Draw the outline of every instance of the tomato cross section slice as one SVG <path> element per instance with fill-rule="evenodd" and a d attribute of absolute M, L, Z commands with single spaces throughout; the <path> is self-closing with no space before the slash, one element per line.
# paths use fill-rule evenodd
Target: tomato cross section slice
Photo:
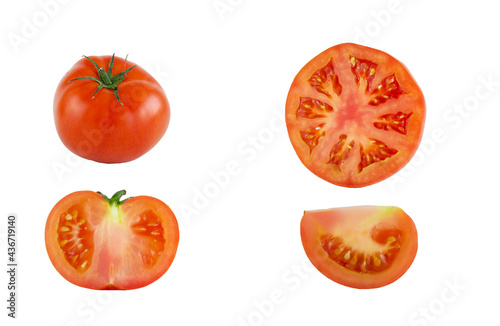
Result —
<path fill-rule="evenodd" d="M 405 66 L 390 55 L 378 50 L 354 44 L 340 44 L 324 51 L 309 62 L 299 71 L 290 88 L 286 103 L 286 120 L 289 137 L 296 152 L 303 164 L 316 175 L 334 184 L 347 187 L 363 187 L 379 182 L 394 174 L 410 161 L 417 149 L 422 136 L 425 117 L 425 102 L 421 90 Z"/>
<path fill-rule="evenodd" d="M 306 211 L 301 222 L 301 238 L 306 254 L 314 266 L 324 275 L 337 283 L 350 287 L 363 289 L 380 287 L 390 284 L 398 279 L 406 272 L 413 262 L 417 252 L 418 242 L 417 230 L 413 221 L 404 211 L 397 207 L 365 206 L 310 211 Z"/>
<path fill-rule="evenodd" d="M 167 271 L 175 256 L 179 239 L 178 225 L 175 216 L 168 206 L 156 198 L 145 196 L 139 196 L 120 201 L 126 191 L 120 191 L 110 198 L 92 191 L 79 191 L 66 196 L 57 203 L 50 213 L 46 223 L 45 240 L 48 255 L 55 268 L 67 281 L 83 287 L 94 289 L 133 289 L 145 286 L 155 281 Z"/>

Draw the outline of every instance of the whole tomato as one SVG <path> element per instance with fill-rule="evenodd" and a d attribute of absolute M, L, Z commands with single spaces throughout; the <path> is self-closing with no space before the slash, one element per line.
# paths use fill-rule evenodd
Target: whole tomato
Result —
<path fill-rule="evenodd" d="M 114 56 L 85 56 L 74 65 L 64 76 L 57 87 L 54 100 L 54 116 L 56 128 L 61 140 L 70 151 L 81 157 L 103 163 L 121 163 L 133 160 L 143 155 L 156 145 L 167 129 L 170 118 L 170 107 L 164 91 L 157 81 L 140 66 Z"/>

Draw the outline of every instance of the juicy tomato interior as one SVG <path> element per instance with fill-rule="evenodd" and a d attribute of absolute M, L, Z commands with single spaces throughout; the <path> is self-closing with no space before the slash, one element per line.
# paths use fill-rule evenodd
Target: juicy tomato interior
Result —
<path fill-rule="evenodd" d="M 396 59 L 381 51 L 354 44 L 341 44 L 328 49 L 313 59 L 302 68 L 293 81 L 286 101 L 286 119 L 289 136 L 295 151 L 305 166 L 318 176 L 334 184 L 349 187 L 361 187 L 376 183 L 395 173 L 409 161 L 417 149 L 422 135 L 425 116 L 425 104 L 422 92 L 406 68 Z"/>
<path fill-rule="evenodd" d="M 142 287 L 151 283 L 163 275 L 169 267 L 174 259 L 178 243 L 178 226 L 174 215 L 167 205 L 157 199 L 145 196 L 133 197 L 120 204 L 110 204 L 99 194 L 88 191 L 84 191 L 71 194 L 64 198 L 54 207 L 47 220 L 46 233 L 46 245 L 49 256 L 53 264 L 62 276 L 72 283 L 83 287 L 95 289 L 130 289 Z"/>
<path fill-rule="evenodd" d="M 316 268 L 327 277 L 340 284 L 355 288 L 375 288 L 384 286 L 393 282 L 402 276 L 408 269 L 416 256 L 418 241 L 416 228 L 411 218 L 402 210 L 396 207 L 362 206 L 313 211 L 306 211 L 301 222 L 301 237 L 306 254 Z"/>

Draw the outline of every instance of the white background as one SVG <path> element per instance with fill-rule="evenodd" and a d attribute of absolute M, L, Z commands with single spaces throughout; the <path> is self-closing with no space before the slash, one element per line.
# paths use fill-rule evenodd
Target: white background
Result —
<path fill-rule="evenodd" d="M 7 319 L 7 274 L 0 277 L 1 324 L 66 326 L 136 324 L 244 326 L 269 325 L 492 325 L 497 323 L 499 306 L 498 211 L 498 123 L 500 119 L 500 21 L 493 1 L 444 1 L 416 0 L 316 1 L 210 0 L 198 1 L 85 1 L 2 1 L 0 8 L 1 40 L 1 168 L 0 172 L 1 262 L 6 262 L 6 218 L 10 212 L 18 214 L 18 320 Z M 396 57 L 408 67 L 426 95 L 427 115 L 423 144 L 412 162 L 397 175 L 378 184 L 360 189 L 343 189 L 319 179 L 302 166 L 289 141 L 283 121 L 284 104 L 291 81 L 302 66 L 321 51 L 347 41 L 376 47 Z M 48 213 L 58 200 L 76 190 L 99 190 L 109 195 L 122 188 L 130 194 L 155 196 L 171 206 L 179 221 L 181 238 L 177 255 L 169 271 L 154 284 L 138 290 L 106 292 L 87 290 L 68 283 L 53 268 L 44 249 L 44 228 Z M 133 162 L 117 165 L 100 164 L 75 157 L 60 142 L 53 123 L 52 100 L 58 81 L 82 55 L 108 55 L 114 53 L 128 58 L 151 72 L 163 85 L 171 106 L 171 123 L 164 138 L 150 152 Z M 312 268 L 303 251 L 298 226 L 304 210 L 367 204 L 400 206 L 413 218 L 419 231 L 419 252 L 409 271 L 395 283 L 377 290 L 357 290 L 337 285 Z M 213 175 L 220 175 L 230 163 L 239 168 L 223 185 L 214 188 Z M 202 201 L 199 194 L 208 192 L 212 198 Z"/>

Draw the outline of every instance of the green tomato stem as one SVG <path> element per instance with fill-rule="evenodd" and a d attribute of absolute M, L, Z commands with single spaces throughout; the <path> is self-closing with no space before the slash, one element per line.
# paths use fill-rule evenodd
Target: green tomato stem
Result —
<path fill-rule="evenodd" d="M 129 198 L 123 199 L 125 200 L 120 200 L 126 193 L 126 191 L 124 190 L 119 190 L 121 191 L 117 191 L 111 198 L 109 198 L 105 195 L 102 193 L 98 191 L 97 193 L 101 195 L 107 202 L 109 205 L 110 206 L 119 206 L 129 199 Z"/>
<path fill-rule="evenodd" d="M 128 55 L 126 56 L 125 61 L 125 70 L 113 76 L 112 72 L 114 61 L 115 54 L 113 54 L 108 67 L 107 71 L 100 67 L 90 58 L 84 55 L 83 57 L 89 60 L 93 64 L 97 71 L 98 78 L 93 77 L 89 76 L 80 77 L 69 80 L 68 83 L 73 81 L 87 79 L 97 82 L 99 84 L 96 91 L 92 97 L 93 99 L 101 89 L 105 88 L 113 90 L 115 97 L 122 106 L 123 104 L 120 99 L 118 92 L 118 84 L 125 80 L 128 72 L 137 65 L 127 68 L 126 67 L 127 59 Z"/>

